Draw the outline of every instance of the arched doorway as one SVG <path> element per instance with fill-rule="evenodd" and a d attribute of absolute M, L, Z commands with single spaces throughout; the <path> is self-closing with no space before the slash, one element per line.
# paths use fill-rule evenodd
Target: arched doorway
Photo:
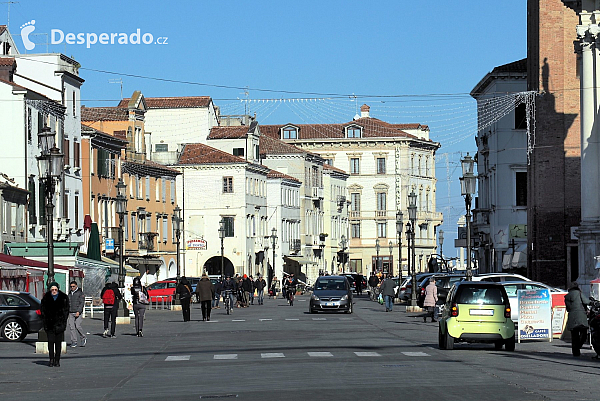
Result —
<path fill-rule="evenodd" d="M 203 269 L 207 272 L 208 275 L 221 275 L 221 256 L 214 256 L 207 260 L 204 265 Z M 226 276 L 228 275 L 233 276 L 235 272 L 234 266 L 230 260 L 226 257 L 224 257 L 224 275 Z"/>

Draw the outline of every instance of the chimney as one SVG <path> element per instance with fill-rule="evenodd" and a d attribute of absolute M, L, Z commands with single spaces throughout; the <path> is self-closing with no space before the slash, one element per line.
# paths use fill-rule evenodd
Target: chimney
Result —
<path fill-rule="evenodd" d="M 0 58 L 0 79 L 11 82 L 13 82 L 13 75 L 16 70 L 16 62 L 14 58 L 10 57 L 11 58 Z"/>
<path fill-rule="evenodd" d="M 361 118 L 367 118 L 371 116 L 369 114 L 370 108 L 368 105 L 364 104 L 361 107 Z"/>

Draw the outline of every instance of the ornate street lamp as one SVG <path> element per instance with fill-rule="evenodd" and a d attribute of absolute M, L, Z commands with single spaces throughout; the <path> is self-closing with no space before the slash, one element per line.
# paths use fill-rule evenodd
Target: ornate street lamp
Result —
<path fill-rule="evenodd" d="M 379 260 L 380 244 L 380 240 L 378 239 L 376 239 L 376 247 L 375 245 L 376 251 L 376 264 L 375 268 L 376 272 L 380 271 Z"/>
<path fill-rule="evenodd" d="M 398 238 L 398 252 L 399 258 L 398 256 L 399 283 L 402 283 L 402 242 L 403 220 L 403 214 L 400 210 L 396 214 L 396 230 Z"/>
<path fill-rule="evenodd" d="M 270 237 L 271 238 L 271 242 L 273 253 L 273 262 L 271 268 L 268 273 L 268 284 L 269 288 L 270 288 L 272 280 L 273 280 L 275 269 L 275 250 L 277 238 L 277 231 L 275 227 L 272 228 L 272 233 Z"/>
<path fill-rule="evenodd" d="M 118 279 L 120 288 L 124 288 L 125 275 L 124 268 L 124 258 L 125 248 L 123 231 L 124 221 L 124 217 L 127 211 L 127 207 L 126 186 L 121 178 L 116 186 L 117 190 L 116 205 L 116 211 L 119 217 L 119 274 Z"/>
<path fill-rule="evenodd" d="M 221 244 L 221 270 L 220 268 L 221 283 L 224 279 L 224 240 L 226 232 L 225 231 L 225 219 L 223 218 L 219 221 L 220 226 L 218 230 L 219 232 L 219 236 Z"/>
<path fill-rule="evenodd" d="M 472 196 L 475 192 L 476 186 L 476 177 L 473 172 L 474 168 L 474 160 L 467 154 L 461 161 L 462 171 L 463 175 L 460 179 L 461 187 L 461 194 L 465 197 L 466 213 L 466 225 L 467 257 L 466 280 L 470 281 L 472 278 L 471 253 L 471 206 Z"/>
<path fill-rule="evenodd" d="M 440 247 L 440 255 L 442 259 L 442 261 L 444 261 L 443 252 L 444 233 L 444 231 L 440 229 L 439 231 L 438 238 L 439 243 Z M 447 272 L 447 269 L 446 270 Z"/>
<path fill-rule="evenodd" d="M 54 282 L 54 256 L 53 233 L 54 194 L 56 183 L 61 179 L 63 168 L 63 155 L 56 146 L 55 141 L 55 135 L 49 127 L 45 127 L 38 134 L 39 143 L 42 149 L 40 156 L 37 157 L 39 174 L 39 181 L 43 184 L 44 192 L 47 230 L 48 256 L 48 268 L 47 287 L 49 288 L 50 283 Z"/>
<path fill-rule="evenodd" d="M 389 273 L 393 278 L 393 267 L 392 258 L 392 254 L 394 247 L 394 245 L 392 241 L 389 241 L 389 264 L 388 262 L 389 269 Z"/>
<path fill-rule="evenodd" d="M 181 214 L 182 209 L 177 205 L 173 211 L 172 220 L 174 224 L 176 239 L 176 279 L 178 285 L 180 281 L 180 248 L 181 226 L 182 219 Z"/>
<path fill-rule="evenodd" d="M 417 196 L 413 189 L 408 196 L 409 204 L 408 209 L 410 224 L 410 236 L 412 248 L 411 253 L 409 255 L 409 259 L 412 258 L 411 265 L 412 265 L 411 276 L 412 289 L 411 292 L 411 306 L 416 308 L 417 304 L 417 295 L 416 291 L 417 287 L 416 272 L 415 231 L 416 220 L 417 212 Z"/>

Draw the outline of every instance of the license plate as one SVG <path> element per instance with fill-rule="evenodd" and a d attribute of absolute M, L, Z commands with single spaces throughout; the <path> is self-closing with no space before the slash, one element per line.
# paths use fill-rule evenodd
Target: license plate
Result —
<path fill-rule="evenodd" d="M 326 301 L 325 306 L 335 306 L 335 303 L 333 302 L 327 302 Z"/>
<path fill-rule="evenodd" d="M 494 310 L 492 309 L 470 309 L 470 315 L 483 316 L 493 316 L 494 314 Z"/>

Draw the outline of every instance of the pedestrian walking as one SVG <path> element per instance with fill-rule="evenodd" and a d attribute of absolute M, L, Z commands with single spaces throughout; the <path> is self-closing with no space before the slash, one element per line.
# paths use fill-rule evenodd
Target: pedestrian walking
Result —
<path fill-rule="evenodd" d="M 214 286 L 215 291 L 215 295 L 212 301 L 212 308 L 214 309 L 218 309 L 220 308 L 219 303 L 222 291 L 223 285 L 223 281 L 219 278 L 216 282 Z"/>
<path fill-rule="evenodd" d="M 427 321 L 427 317 L 430 316 L 431 318 L 431 322 L 437 322 L 437 317 L 435 313 L 437 303 L 438 299 L 437 291 L 437 287 L 435 284 L 435 278 L 431 277 L 428 284 L 425 288 L 425 296 L 423 304 L 424 307 L 427 311 L 423 318 L 425 323 Z"/>
<path fill-rule="evenodd" d="M 254 297 L 254 295 L 255 289 L 253 276 L 251 274 L 248 278 L 250 290 L 248 296 L 249 294 L 249 299 L 250 305 L 253 305 L 255 295 Z"/>
<path fill-rule="evenodd" d="M 215 296 L 215 286 L 211 282 L 207 275 L 204 273 L 201 278 L 196 287 L 196 292 L 201 304 L 202 315 L 203 321 L 210 321 L 211 309 L 211 300 L 213 300 Z"/>
<path fill-rule="evenodd" d="M 370 286 L 371 290 L 374 290 L 377 286 L 379 284 L 379 280 L 377 276 L 372 272 L 371 271 L 371 276 L 369 277 L 368 284 Z"/>
<path fill-rule="evenodd" d="M 384 280 L 381 286 L 381 293 L 384 297 L 386 312 L 391 312 L 393 307 L 393 301 L 395 294 L 395 283 L 393 279 L 389 273 L 386 280 Z"/>
<path fill-rule="evenodd" d="M 362 295 L 362 276 L 357 274 L 355 282 L 356 291 L 357 295 Z"/>
<path fill-rule="evenodd" d="M 565 296 L 565 303 L 568 314 L 568 318 L 566 328 L 571 331 L 572 343 L 572 352 L 573 356 L 580 357 L 580 351 L 586 341 L 588 328 L 587 313 L 587 306 L 589 303 L 582 295 L 577 282 L 573 282 L 566 295 Z"/>
<path fill-rule="evenodd" d="M 278 291 L 278 286 L 279 282 L 277 277 L 275 276 L 272 281 L 271 286 L 269 289 L 269 298 L 274 297 L 272 298 L 276 299 Z"/>
<path fill-rule="evenodd" d="M 139 277 L 135 277 L 133 280 L 133 285 L 131 289 L 132 298 L 136 333 L 137 337 L 143 337 L 143 325 L 145 313 L 147 306 L 150 302 L 150 298 L 146 287 L 142 285 Z"/>
<path fill-rule="evenodd" d="M 59 284 L 53 281 L 50 285 L 50 289 L 43 297 L 41 303 L 41 315 L 43 322 L 44 329 L 47 335 L 49 358 L 49 367 L 60 367 L 61 346 L 64 339 L 64 333 L 66 329 L 69 315 L 69 297 L 64 293 L 59 290 Z"/>
<path fill-rule="evenodd" d="M 190 321 L 190 304 L 192 293 L 192 289 L 190 284 L 185 276 L 182 276 L 176 290 L 176 294 L 179 294 L 179 298 L 182 307 L 183 321 L 186 322 Z"/>
<path fill-rule="evenodd" d="M 237 289 L 237 286 L 235 280 L 231 278 L 232 277 L 228 275 L 223 283 L 222 291 L 224 303 L 225 301 L 225 297 L 229 297 L 230 301 L 230 307 L 233 308 L 234 304 L 234 295 Z M 232 310 L 230 310 L 229 313 L 232 313 Z"/>
<path fill-rule="evenodd" d="M 123 297 L 119 290 L 117 283 L 111 282 L 113 283 L 107 282 L 101 293 L 101 297 L 104 305 L 104 328 L 103 337 L 116 338 L 115 332 L 116 328 L 116 321 L 118 310 L 119 301 L 123 299 Z M 110 331 L 108 325 L 109 321 L 111 322 Z"/>
<path fill-rule="evenodd" d="M 252 289 L 252 283 L 248 276 L 244 274 L 241 285 L 243 298 L 242 296 L 242 307 L 248 307 L 249 305 L 249 301 L 250 293 Z"/>
<path fill-rule="evenodd" d="M 255 287 L 257 292 L 257 299 L 258 305 L 263 305 L 264 301 L 264 290 L 267 284 L 263 277 L 260 274 L 254 284 Z"/>
<path fill-rule="evenodd" d="M 78 337 L 82 338 L 79 343 L 81 347 L 85 347 L 87 340 L 87 338 L 82 328 L 83 313 L 85 302 L 85 298 L 83 293 L 75 281 L 70 282 L 70 291 L 68 295 L 69 301 L 69 310 L 68 325 L 70 333 L 71 347 L 78 347 Z"/>

